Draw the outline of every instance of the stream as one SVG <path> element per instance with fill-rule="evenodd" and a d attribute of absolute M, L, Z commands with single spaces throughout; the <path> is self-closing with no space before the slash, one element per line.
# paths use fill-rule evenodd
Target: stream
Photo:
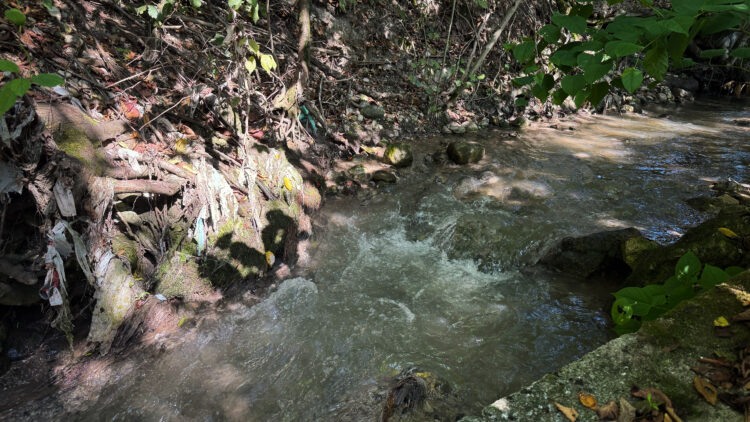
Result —
<path fill-rule="evenodd" d="M 466 137 L 484 143 L 487 155 L 480 163 L 468 166 L 435 165 L 423 157 L 453 138 L 431 138 L 415 142 L 415 167 L 396 184 L 364 197 L 329 199 L 316 217 L 309 259 L 294 268 L 295 277 L 281 282 L 270 296 L 254 307 L 239 306 L 197 326 L 195 335 L 177 348 L 155 358 L 135 363 L 127 375 L 116 376 L 72 418 L 76 420 L 217 420 L 271 421 L 374 420 L 379 414 L 386 391 L 395 375 L 408 370 L 430 373 L 443 383 L 442 399 L 430 400 L 427 413 L 411 416 L 415 421 L 436 414 L 445 421 L 480 412 L 485 406 L 585 354 L 613 337 L 609 320 L 610 293 L 618 288 L 613 283 L 577 280 L 530 265 L 560 238 L 634 226 L 651 239 L 668 243 L 707 217 L 684 204 L 686 199 L 709 194 L 709 183 L 729 177 L 747 183 L 750 160 L 750 130 L 734 125 L 734 119 L 750 117 L 750 109 L 737 103 L 705 101 L 677 110 L 653 110 L 646 116 L 578 116 L 549 127 L 530 128 L 514 138 L 509 131 L 488 131 Z"/>

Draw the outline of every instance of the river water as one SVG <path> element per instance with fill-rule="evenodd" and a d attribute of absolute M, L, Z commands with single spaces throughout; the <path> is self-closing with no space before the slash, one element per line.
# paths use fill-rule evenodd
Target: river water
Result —
<path fill-rule="evenodd" d="M 728 177 L 748 182 L 750 158 L 750 133 L 732 120 L 750 117 L 750 110 L 741 106 L 707 101 L 663 116 L 658 109 L 647 116 L 580 116 L 552 127 L 532 128 L 515 137 L 504 131 L 481 133 L 474 137 L 486 146 L 486 158 L 477 165 L 461 167 L 429 164 L 418 154 L 416 167 L 397 184 L 370 197 L 329 200 L 316 218 L 309 262 L 294 269 L 297 277 L 284 281 L 266 300 L 252 307 L 238 307 L 199 327 L 191 340 L 157 358 L 136 364 L 129 374 L 115 380 L 73 418 L 83 420 L 241 420 L 250 421 L 375 420 L 391 377 L 409 369 L 431 373 L 442 381 L 444 397 L 430 401 L 431 410 L 445 420 L 478 413 L 482 407 L 581 356 L 613 337 L 608 320 L 609 293 L 617 287 L 607 282 L 585 282 L 530 266 L 547 247 L 562 237 L 633 226 L 651 238 L 666 243 L 706 217 L 687 206 L 683 200 L 708 193 L 710 182 Z M 430 152 L 440 149 L 442 139 L 420 140 L 413 149 Z M 432 417 L 429 410 L 414 417 L 414 421 Z"/>

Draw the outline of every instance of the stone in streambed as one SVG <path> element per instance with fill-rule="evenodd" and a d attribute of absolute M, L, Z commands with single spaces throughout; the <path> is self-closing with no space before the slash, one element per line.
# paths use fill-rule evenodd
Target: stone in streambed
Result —
<path fill-rule="evenodd" d="M 397 182 L 397 178 L 392 172 L 385 170 L 376 170 L 372 175 L 372 180 L 378 183 L 386 183 L 393 184 Z"/>
<path fill-rule="evenodd" d="M 376 105 L 370 104 L 361 108 L 361 114 L 366 118 L 376 120 L 382 119 L 385 115 L 384 109 Z"/>
<path fill-rule="evenodd" d="M 398 168 L 407 167 L 411 165 L 413 161 L 413 156 L 410 147 L 404 143 L 394 143 L 387 146 L 384 155 L 384 161 L 393 166 Z"/>
<path fill-rule="evenodd" d="M 367 181 L 367 173 L 365 167 L 362 165 L 357 165 L 350 168 L 348 172 L 352 179 L 362 183 Z"/>
<path fill-rule="evenodd" d="M 481 160 L 484 154 L 484 148 L 480 143 L 461 141 L 454 141 L 447 147 L 447 154 L 454 163 L 459 164 L 475 163 Z"/>

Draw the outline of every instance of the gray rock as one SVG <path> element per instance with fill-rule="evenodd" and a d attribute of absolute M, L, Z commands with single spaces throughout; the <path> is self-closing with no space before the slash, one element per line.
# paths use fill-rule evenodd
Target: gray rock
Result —
<path fill-rule="evenodd" d="M 452 133 L 457 134 L 464 134 L 466 131 L 466 127 L 456 122 L 454 122 L 450 124 L 449 123 L 448 127 Z"/>
<path fill-rule="evenodd" d="M 459 141 L 455 141 L 450 143 L 447 149 L 447 153 L 449 157 L 454 163 L 464 165 L 462 164 L 475 163 L 481 160 L 484 155 L 484 146 L 475 142 Z"/>
<path fill-rule="evenodd" d="M 520 116 L 510 122 L 511 126 L 515 128 L 525 128 L 529 126 L 530 124 L 528 120 L 523 116 Z"/>
<path fill-rule="evenodd" d="M 470 132 L 476 132 L 479 130 L 479 126 L 474 122 L 473 121 L 469 121 L 465 126 L 467 131 Z"/>
<path fill-rule="evenodd" d="M 409 145 L 402 143 L 394 143 L 387 146 L 383 157 L 385 162 L 397 168 L 407 167 L 411 165 L 413 161 L 413 156 Z"/>
<path fill-rule="evenodd" d="M 378 183 L 386 183 L 393 184 L 397 182 L 397 178 L 392 172 L 385 170 L 378 170 L 372 173 L 372 180 Z"/>
<path fill-rule="evenodd" d="M 385 112 L 383 108 L 373 104 L 369 104 L 361 108 L 361 114 L 365 117 L 369 119 L 377 120 L 381 119 L 385 116 Z"/>
<path fill-rule="evenodd" d="M 365 167 L 362 165 L 357 165 L 352 167 L 348 170 L 348 174 L 350 175 L 352 179 L 357 181 L 361 183 L 367 181 L 367 175 Z"/>
<path fill-rule="evenodd" d="M 567 273 L 586 278 L 597 275 L 604 274 L 622 275 L 623 271 L 627 273 L 627 265 L 624 259 L 623 246 L 630 238 L 643 238 L 642 234 L 634 228 L 628 228 L 619 230 L 594 233 L 589 235 L 575 238 L 571 237 L 565 238 L 541 259 L 540 263 L 548 267 Z"/>

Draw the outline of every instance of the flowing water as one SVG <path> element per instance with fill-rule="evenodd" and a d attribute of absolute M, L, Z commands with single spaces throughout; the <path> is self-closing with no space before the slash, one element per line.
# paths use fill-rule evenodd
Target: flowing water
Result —
<path fill-rule="evenodd" d="M 366 199 L 331 199 L 317 216 L 310 259 L 258 306 L 236 308 L 199 327 L 193 339 L 151 361 L 141 362 L 102 391 L 75 420 L 373 420 L 390 377 L 411 368 L 431 373 L 449 387 L 450 418 L 479 412 L 483 406 L 564 365 L 611 338 L 608 316 L 609 293 L 617 287 L 610 284 L 585 282 L 529 266 L 551 244 L 563 237 L 622 227 L 637 227 L 650 238 L 667 243 L 706 217 L 688 207 L 683 200 L 708 193 L 709 182 L 728 177 L 748 182 L 750 158 L 750 131 L 734 124 L 733 119 L 750 117 L 749 109 L 725 103 L 704 102 L 668 116 L 584 117 L 549 128 L 532 129 L 515 138 L 502 131 L 475 135 L 486 147 L 486 158 L 478 164 L 464 167 L 428 165 L 417 155 L 415 169 L 397 185 Z M 422 140 L 414 150 L 438 150 L 441 139 Z"/>

